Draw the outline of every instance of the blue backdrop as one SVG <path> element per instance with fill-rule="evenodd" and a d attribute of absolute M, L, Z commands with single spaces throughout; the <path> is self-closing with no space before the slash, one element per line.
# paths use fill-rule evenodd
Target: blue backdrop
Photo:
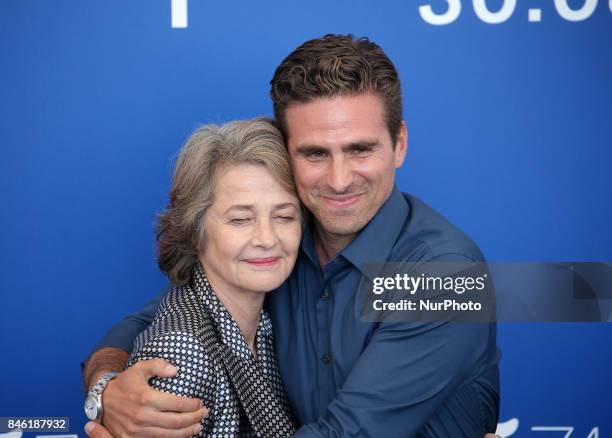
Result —
<path fill-rule="evenodd" d="M 381 45 L 395 62 L 402 78 L 409 137 L 408 159 L 397 175 L 400 188 L 421 197 L 473 237 L 491 261 L 612 261 L 612 0 L 386 0 L 288 1 L 134 0 L 1 0 L 0 5 L 0 187 L 3 193 L 0 217 L 0 416 L 69 416 L 72 432 L 80 434 L 84 423 L 79 364 L 103 332 L 126 313 L 137 310 L 166 284 L 154 259 L 154 216 L 166 203 L 172 159 L 187 136 L 198 124 L 272 114 L 267 85 L 277 64 L 302 41 L 331 32 L 368 36 Z M 562 436 L 569 432 L 537 430 L 542 427 L 574 427 L 568 438 L 612 437 L 612 374 L 612 324 L 505 324 L 500 326 L 499 343 L 502 350 L 502 420 L 519 419 L 517 437 Z"/>

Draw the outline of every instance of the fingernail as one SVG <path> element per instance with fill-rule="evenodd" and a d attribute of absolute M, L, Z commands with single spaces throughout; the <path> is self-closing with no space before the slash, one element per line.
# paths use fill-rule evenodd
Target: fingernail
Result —
<path fill-rule="evenodd" d="M 85 424 L 84 430 L 88 436 L 93 429 L 94 429 L 95 425 L 93 422 L 89 422 Z"/>
<path fill-rule="evenodd" d="M 203 428 L 201 424 L 199 424 L 195 427 L 194 432 L 196 434 L 197 434 L 202 431 Z"/>
<path fill-rule="evenodd" d="M 171 371 L 176 371 L 176 367 L 170 364 L 166 365 L 165 369 L 170 372 Z"/>

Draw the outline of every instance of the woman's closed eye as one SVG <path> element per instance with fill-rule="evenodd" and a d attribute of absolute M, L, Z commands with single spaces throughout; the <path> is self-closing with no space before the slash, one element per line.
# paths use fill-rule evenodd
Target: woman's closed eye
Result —
<path fill-rule="evenodd" d="M 235 218 L 231 218 L 229 221 L 230 224 L 237 225 L 243 225 L 248 223 L 253 219 L 250 217 L 237 217 Z"/>
<path fill-rule="evenodd" d="M 278 221 L 282 223 L 287 223 L 295 221 L 298 218 L 294 215 L 279 215 L 274 218 Z"/>

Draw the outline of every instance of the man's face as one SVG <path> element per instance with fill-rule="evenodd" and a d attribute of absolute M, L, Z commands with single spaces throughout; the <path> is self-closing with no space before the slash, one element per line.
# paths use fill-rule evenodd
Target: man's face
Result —
<path fill-rule="evenodd" d="M 314 215 L 323 230 L 333 235 L 344 236 L 354 235 L 371 220 L 390 194 L 394 183 L 395 169 L 401 166 L 405 157 L 407 133 L 403 122 L 394 147 L 385 121 L 383 104 L 379 97 L 371 93 L 364 93 L 358 95 L 316 99 L 307 103 L 293 103 L 288 106 L 285 113 L 288 141 L 288 149 L 299 198 Z"/>

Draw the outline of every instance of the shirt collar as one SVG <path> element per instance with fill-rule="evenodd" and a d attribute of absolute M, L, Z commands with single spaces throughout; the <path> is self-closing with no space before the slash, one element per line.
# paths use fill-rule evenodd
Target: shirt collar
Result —
<path fill-rule="evenodd" d="M 306 255 L 310 260 L 312 264 L 318 268 L 320 267 L 319 260 L 318 256 L 315 249 L 314 240 L 314 233 L 313 229 L 314 225 L 314 219 L 311 214 L 303 228 L 302 232 L 302 236 L 301 249 Z"/>
<path fill-rule="evenodd" d="M 349 262 L 364 275 L 371 279 L 376 274 L 369 269 L 364 269 L 364 264 L 369 262 L 381 265 L 388 260 L 390 252 L 398 238 L 410 212 L 410 208 L 400 190 L 394 185 L 391 194 L 368 224 L 362 229 L 356 237 L 339 255 Z M 314 241 L 313 224 L 311 223 L 304 229 L 302 244 L 302 249 L 314 265 L 319 267 L 319 260 L 314 247 Z"/>
<path fill-rule="evenodd" d="M 253 356 L 239 327 L 231 315 L 216 295 L 200 263 L 193 269 L 192 283 L 213 320 L 222 343 L 228 347 L 236 354 L 246 359 L 252 360 Z M 256 333 L 256 338 L 267 337 L 272 336 L 272 326 L 269 318 L 266 312 L 262 309 Z M 262 345 L 258 341 L 256 348 L 259 356 Z"/>
<path fill-rule="evenodd" d="M 371 279 L 374 273 L 370 270 L 366 272 L 364 264 L 369 262 L 383 265 L 387 261 L 391 251 L 397 240 L 409 214 L 409 206 L 399 189 L 394 185 L 392 192 L 372 219 L 360 232 L 357 236 L 340 254 L 364 275 Z"/>

